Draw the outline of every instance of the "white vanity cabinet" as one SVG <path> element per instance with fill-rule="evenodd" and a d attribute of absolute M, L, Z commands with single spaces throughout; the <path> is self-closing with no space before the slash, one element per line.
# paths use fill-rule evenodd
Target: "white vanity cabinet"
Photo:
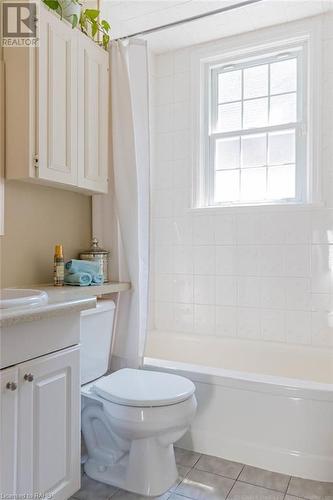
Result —
<path fill-rule="evenodd" d="M 108 69 L 108 54 L 100 47 L 77 29 L 72 29 L 71 25 L 49 10 L 41 2 L 39 9 L 39 48 L 17 48 L 9 47 L 4 49 L 6 97 L 6 178 L 28 180 L 81 191 L 89 193 L 106 193 L 108 188 L 108 94 L 109 90 Z"/>
<path fill-rule="evenodd" d="M 16 365 L 0 372 L 1 382 L 1 435 L 0 494 L 33 495 L 46 495 L 55 500 L 66 500 L 80 488 L 80 397 L 79 346 L 75 346 Z"/>

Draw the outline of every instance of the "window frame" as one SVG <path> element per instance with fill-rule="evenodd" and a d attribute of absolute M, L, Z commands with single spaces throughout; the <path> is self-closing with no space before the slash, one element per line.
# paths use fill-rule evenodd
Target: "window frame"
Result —
<path fill-rule="evenodd" d="M 322 176 L 320 163 L 321 157 L 320 145 L 321 141 L 321 121 L 322 115 L 320 87 L 321 89 L 322 26 L 319 18 L 310 18 L 264 29 L 257 33 L 253 32 L 229 37 L 202 45 L 191 53 L 191 69 L 192 89 L 191 93 L 192 111 L 192 130 L 193 174 L 192 209 L 198 210 L 205 209 L 218 210 L 230 207 L 235 210 L 242 207 L 256 207 L 264 206 L 287 207 L 305 205 L 323 205 L 321 180 Z M 297 152 L 300 161 L 307 173 L 301 179 L 297 179 L 297 185 L 301 187 L 295 200 L 286 202 L 282 200 L 274 201 L 252 202 L 242 201 L 234 203 L 211 203 L 208 197 L 209 189 L 207 183 L 206 166 L 209 160 L 209 149 L 204 138 L 209 126 L 209 114 L 203 99 L 210 91 L 208 66 L 225 65 L 248 58 L 259 57 L 265 54 L 287 52 L 291 51 L 295 47 L 302 47 L 303 55 L 302 65 L 303 69 L 303 80 L 302 99 L 306 129 L 302 128 L 302 133 L 307 132 L 306 148 L 302 147 L 302 152 Z M 260 130 L 255 128 L 256 134 Z"/>
<path fill-rule="evenodd" d="M 205 149 L 207 149 L 206 178 L 206 200 L 207 206 L 223 206 L 251 204 L 300 203 L 305 201 L 306 189 L 306 152 L 307 140 L 306 87 L 307 83 L 304 52 L 307 48 L 303 45 L 288 45 L 279 48 L 277 52 L 259 55 L 255 53 L 245 61 L 241 59 L 228 61 L 227 65 L 224 60 L 206 66 L 207 78 L 210 90 L 203 98 L 206 102 L 208 118 L 206 122 L 205 143 Z M 215 202 L 215 144 L 218 139 L 236 136 L 240 137 L 289 129 L 295 129 L 295 186 L 296 190 L 294 198 L 265 199 L 245 202 L 241 200 L 222 202 Z M 256 127 L 225 132 L 218 132 L 213 130 L 217 123 L 218 117 L 218 78 L 219 74 L 230 72 L 238 69 L 242 70 L 256 66 L 297 58 L 296 121 L 279 125 L 268 125 L 264 127 Z M 243 98 L 244 82 L 242 78 L 242 92 L 241 101 L 242 107 L 244 102 Z M 277 58 L 281 54 L 290 54 L 282 59 Z M 268 114 L 270 110 L 270 100 L 268 96 Z M 270 75 L 269 71 L 268 84 L 269 89 Z M 284 95 L 288 92 L 276 95 Z"/>

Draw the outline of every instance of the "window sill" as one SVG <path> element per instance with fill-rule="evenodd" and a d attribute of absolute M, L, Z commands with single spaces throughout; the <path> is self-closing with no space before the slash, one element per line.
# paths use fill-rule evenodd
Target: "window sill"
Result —
<path fill-rule="evenodd" d="M 265 212 L 280 212 L 314 210 L 325 208 L 325 203 L 319 202 L 313 203 L 295 203 L 249 204 L 239 204 L 235 205 L 229 204 L 216 206 L 198 207 L 193 207 L 188 209 L 188 212 L 192 214 L 202 215 L 224 213 L 242 213 Z"/>

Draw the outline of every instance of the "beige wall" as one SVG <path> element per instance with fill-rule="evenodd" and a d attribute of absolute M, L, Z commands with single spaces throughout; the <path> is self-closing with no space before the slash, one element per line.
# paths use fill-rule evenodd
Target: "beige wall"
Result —
<path fill-rule="evenodd" d="M 5 186 L 5 235 L 0 237 L 1 245 L 1 287 L 45 283 L 52 282 L 54 244 L 61 243 L 64 247 L 65 259 L 77 257 L 78 251 L 89 247 L 91 236 L 91 197 L 65 190 L 47 187 L 16 181 L 8 181 Z"/>

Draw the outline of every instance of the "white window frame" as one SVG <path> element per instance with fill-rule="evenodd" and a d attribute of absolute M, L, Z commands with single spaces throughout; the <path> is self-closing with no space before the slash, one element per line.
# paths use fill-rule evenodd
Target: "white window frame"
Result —
<path fill-rule="evenodd" d="M 320 104 L 321 44 L 320 40 L 321 28 L 320 21 L 311 19 L 289 24 L 284 27 L 275 27 L 262 30 L 258 36 L 253 33 L 230 38 L 202 47 L 192 54 L 192 71 L 193 147 L 194 182 L 193 199 L 193 208 L 233 207 L 242 206 L 321 204 L 320 173 L 320 124 L 321 113 Z M 214 167 L 212 159 L 212 143 L 217 136 L 211 138 L 211 111 L 207 104 L 211 98 L 211 70 L 232 64 L 236 65 L 262 57 L 258 64 L 275 55 L 298 50 L 298 81 L 303 83 L 299 92 L 298 88 L 297 117 L 298 147 L 296 153 L 297 160 L 296 173 L 296 187 L 297 191 L 295 199 L 255 202 L 215 203 L 213 199 L 213 183 Z M 223 136 L 256 133 L 274 129 L 274 127 L 264 127 L 218 134 Z M 295 33 L 294 37 L 290 39 L 290 33 Z M 287 124 L 286 129 L 290 128 L 292 124 Z M 275 129 L 281 129 L 280 125 Z"/>

